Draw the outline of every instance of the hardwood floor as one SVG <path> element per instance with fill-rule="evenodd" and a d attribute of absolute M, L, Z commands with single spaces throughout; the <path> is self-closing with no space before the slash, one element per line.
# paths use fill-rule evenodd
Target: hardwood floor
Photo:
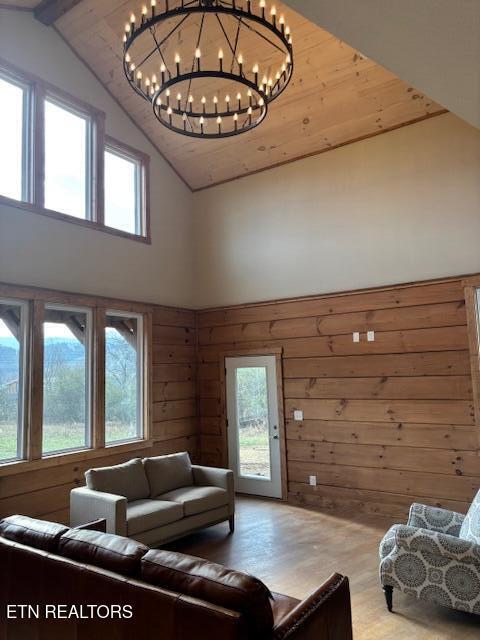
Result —
<path fill-rule="evenodd" d="M 349 512 L 329 511 L 319 512 L 263 499 L 240 497 L 237 501 L 236 529 L 234 535 L 228 535 L 228 522 L 170 544 L 170 548 L 209 559 L 252 574 L 261 579 L 273 590 L 302 599 L 336 570 L 350 578 L 354 633 L 354 640 L 471 640 L 480 638 L 480 617 L 439 607 L 435 607 L 394 592 L 394 614 L 388 613 L 378 579 L 378 545 L 386 530 L 394 522 L 388 518 Z"/>

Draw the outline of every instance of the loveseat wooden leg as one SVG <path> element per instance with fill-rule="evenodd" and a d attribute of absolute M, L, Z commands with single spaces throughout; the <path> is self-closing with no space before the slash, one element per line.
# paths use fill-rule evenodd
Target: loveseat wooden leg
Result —
<path fill-rule="evenodd" d="M 387 607 L 389 612 L 392 612 L 393 600 L 393 587 L 389 585 L 385 585 L 384 584 L 383 589 L 385 596 Z"/>
<path fill-rule="evenodd" d="M 229 517 L 229 525 L 230 533 L 234 533 L 235 525 L 235 518 L 236 517 L 233 516 Z"/>

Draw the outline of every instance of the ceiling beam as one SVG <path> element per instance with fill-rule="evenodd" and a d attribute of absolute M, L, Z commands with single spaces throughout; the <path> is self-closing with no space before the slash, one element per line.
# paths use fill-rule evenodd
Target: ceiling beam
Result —
<path fill-rule="evenodd" d="M 50 26 L 71 9 L 81 2 L 81 0 L 42 0 L 38 6 L 34 10 L 34 14 L 37 19 L 45 25 Z"/>

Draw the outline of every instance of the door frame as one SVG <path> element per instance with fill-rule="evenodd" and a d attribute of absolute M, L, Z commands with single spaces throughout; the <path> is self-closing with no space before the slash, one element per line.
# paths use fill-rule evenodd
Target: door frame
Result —
<path fill-rule="evenodd" d="M 220 402 L 220 423 L 222 442 L 222 466 L 228 467 L 228 441 L 227 418 L 226 379 L 226 365 L 225 358 L 230 358 L 250 356 L 275 356 L 278 415 L 278 428 L 280 444 L 280 464 L 282 501 L 287 501 L 288 497 L 288 480 L 286 446 L 285 414 L 284 409 L 283 376 L 283 347 L 276 347 L 274 348 L 250 349 L 235 349 L 223 351 L 219 353 Z"/>

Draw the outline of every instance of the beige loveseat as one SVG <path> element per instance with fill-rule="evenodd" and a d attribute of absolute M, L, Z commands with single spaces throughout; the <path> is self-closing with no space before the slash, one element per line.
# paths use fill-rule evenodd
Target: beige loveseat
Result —
<path fill-rule="evenodd" d="M 192 465 L 187 452 L 144 459 L 137 458 L 116 466 L 91 469 L 85 473 L 87 487 L 72 489 L 70 503 L 70 524 L 76 526 L 104 517 L 107 522 L 107 532 L 131 538 L 150 546 L 155 546 L 183 536 L 198 529 L 228 520 L 231 533 L 234 528 L 234 486 L 233 473 L 229 470 Z"/>

